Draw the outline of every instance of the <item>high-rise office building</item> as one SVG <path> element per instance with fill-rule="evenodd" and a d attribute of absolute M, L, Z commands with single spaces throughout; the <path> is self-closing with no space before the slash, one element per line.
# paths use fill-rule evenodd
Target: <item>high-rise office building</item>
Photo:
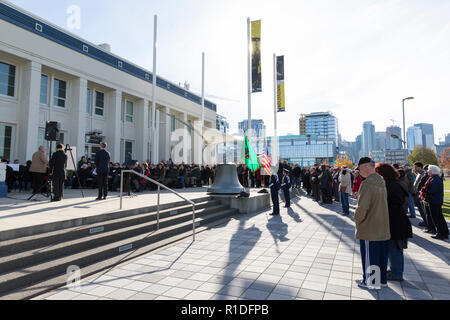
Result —
<path fill-rule="evenodd" d="M 414 127 L 419 127 L 422 131 L 422 144 L 425 146 L 434 150 L 435 146 L 434 130 L 434 126 L 431 124 L 420 123 L 422 124 L 415 124 Z"/>
<path fill-rule="evenodd" d="M 423 136 L 421 128 L 417 127 L 409 127 L 407 131 L 407 147 L 409 152 L 411 152 L 418 146 L 423 146 Z"/>
<path fill-rule="evenodd" d="M 404 149 L 403 146 L 402 142 L 399 139 L 401 139 L 402 139 L 402 130 L 400 127 L 396 126 L 391 126 L 386 129 L 386 150 L 400 150 Z M 393 135 L 398 137 L 398 139 L 397 139 L 392 137 Z"/>
<path fill-rule="evenodd" d="M 375 148 L 374 150 L 380 151 L 384 151 L 386 148 L 386 133 L 384 132 L 376 132 L 375 137 Z"/>
<path fill-rule="evenodd" d="M 300 116 L 300 134 L 316 136 L 321 139 L 330 140 L 334 141 L 335 145 L 338 145 L 338 141 L 339 137 L 338 132 L 338 119 L 330 112 L 319 112 Z"/>
<path fill-rule="evenodd" d="M 332 164 L 336 159 L 337 153 L 336 144 L 331 140 L 308 135 L 301 135 L 297 136 L 282 136 L 278 137 L 279 141 L 279 156 L 282 160 L 286 160 L 290 163 L 296 163 L 302 166 L 311 166 L 317 164 L 321 164 L 325 162 Z M 272 153 L 272 141 L 273 137 L 267 137 L 269 153 Z"/>
<path fill-rule="evenodd" d="M 300 117 L 299 124 L 300 131 L 299 129 L 300 135 L 306 135 L 306 114 L 302 114 Z"/>
<path fill-rule="evenodd" d="M 345 141 L 341 141 L 339 145 L 339 152 L 344 152 L 348 155 L 350 160 L 354 162 L 354 163 L 358 161 L 358 155 L 355 155 L 355 142 L 351 142 L 347 141 L 343 140 Z"/>
<path fill-rule="evenodd" d="M 363 156 L 369 156 L 371 151 L 375 150 L 375 127 L 371 121 L 367 122 L 366 121 L 363 125 L 362 144 Z"/>
<path fill-rule="evenodd" d="M 353 153 L 357 160 L 356 162 L 361 158 L 363 150 L 362 149 L 362 135 L 358 135 L 360 136 L 357 136 L 354 146 L 354 150 Z"/>

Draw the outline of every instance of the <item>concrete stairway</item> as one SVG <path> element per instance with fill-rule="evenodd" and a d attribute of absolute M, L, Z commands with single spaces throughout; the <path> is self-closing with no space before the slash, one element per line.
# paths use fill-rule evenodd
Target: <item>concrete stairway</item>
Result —
<path fill-rule="evenodd" d="M 124 213 L 123 218 L 114 218 L 100 222 L 12 239 L 0 242 L 0 300 L 7 300 L 30 299 L 55 289 L 66 284 L 68 277 L 66 273 L 69 266 L 76 266 L 80 268 L 82 277 L 84 278 L 123 262 L 132 259 L 168 244 L 192 236 L 192 206 L 177 203 L 172 206 L 165 206 L 164 210 L 160 211 L 160 229 L 157 231 L 157 216 L 156 211 L 130 215 Z M 196 233 L 200 232 L 216 225 L 224 223 L 233 215 L 239 212 L 235 209 L 230 209 L 216 200 L 207 197 L 196 200 Z"/>

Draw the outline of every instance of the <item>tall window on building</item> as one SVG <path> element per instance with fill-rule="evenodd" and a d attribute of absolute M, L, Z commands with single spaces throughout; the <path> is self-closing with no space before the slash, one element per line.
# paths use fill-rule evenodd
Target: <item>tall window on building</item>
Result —
<path fill-rule="evenodd" d="M 133 123 L 134 115 L 134 106 L 133 102 L 129 101 L 126 101 L 125 115 L 126 121 L 126 122 Z"/>
<path fill-rule="evenodd" d="M 40 103 L 44 105 L 48 105 L 48 76 L 47 76 L 43 74 L 41 76 L 40 96 Z"/>
<path fill-rule="evenodd" d="M 45 140 L 45 129 L 43 128 L 39 128 L 38 131 L 38 144 L 39 148 L 41 146 L 47 147 L 47 142 Z"/>
<path fill-rule="evenodd" d="M 16 71 L 16 67 L 12 65 L 1 62 L 0 63 L 0 95 L 4 95 L 12 97 L 16 96 L 15 95 L 15 85 Z"/>
<path fill-rule="evenodd" d="M 64 108 L 66 107 L 66 100 L 67 96 L 66 95 L 67 84 L 64 80 L 55 79 L 54 82 L 54 106 L 56 106 Z"/>
<path fill-rule="evenodd" d="M 128 162 L 133 160 L 133 143 L 129 141 L 125 141 L 125 162 Z"/>
<path fill-rule="evenodd" d="M 176 119 L 174 115 L 170 115 L 171 133 L 172 132 L 174 132 L 176 127 L 175 119 Z"/>
<path fill-rule="evenodd" d="M 92 104 L 91 105 L 92 98 L 91 100 L 92 93 L 90 88 L 87 88 L 86 105 L 86 113 L 89 115 L 91 115 L 91 106 Z"/>
<path fill-rule="evenodd" d="M 13 129 L 12 126 L 11 126 L 0 124 L 0 158 L 10 160 L 11 162 L 12 152 L 12 133 Z"/>
<path fill-rule="evenodd" d="M 95 115 L 102 116 L 104 116 L 104 93 L 97 91 L 95 91 Z"/>

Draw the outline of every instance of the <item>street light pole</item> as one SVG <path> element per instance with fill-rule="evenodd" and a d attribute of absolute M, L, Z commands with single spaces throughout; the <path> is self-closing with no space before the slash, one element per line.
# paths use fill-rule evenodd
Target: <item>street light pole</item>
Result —
<path fill-rule="evenodd" d="M 409 97 L 402 100 L 403 122 L 403 129 L 404 149 L 406 152 L 407 148 L 407 145 L 406 130 L 405 111 L 405 101 L 409 100 L 413 100 L 415 98 L 413 97 Z"/>

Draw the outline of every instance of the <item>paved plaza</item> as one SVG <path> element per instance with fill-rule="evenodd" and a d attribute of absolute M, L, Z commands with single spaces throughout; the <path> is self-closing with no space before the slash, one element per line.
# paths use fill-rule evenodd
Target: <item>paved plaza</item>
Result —
<path fill-rule="evenodd" d="M 412 220 L 414 225 L 414 237 L 405 253 L 405 279 L 403 283 L 389 282 L 389 287 L 377 292 L 359 289 L 355 281 L 363 277 L 358 243 L 355 239 L 355 230 L 352 213 L 350 217 L 340 216 L 341 208 L 338 203 L 322 206 L 303 196 L 293 200 L 292 209 L 282 209 L 281 217 L 272 217 L 269 210 L 248 215 L 239 215 L 226 224 L 198 234 L 196 243 L 189 239 L 161 249 L 82 281 L 81 287 L 70 290 L 64 288 L 36 298 L 54 300 L 95 300 L 99 299 L 138 300 L 169 300 L 173 299 L 196 300 L 234 300 L 238 299 L 267 300 L 291 300 L 295 299 L 330 300 L 358 300 L 362 299 L 377 300 L 450 300 L 450 242 L 434 240 L 417 227 L 419 220 Z"/>

